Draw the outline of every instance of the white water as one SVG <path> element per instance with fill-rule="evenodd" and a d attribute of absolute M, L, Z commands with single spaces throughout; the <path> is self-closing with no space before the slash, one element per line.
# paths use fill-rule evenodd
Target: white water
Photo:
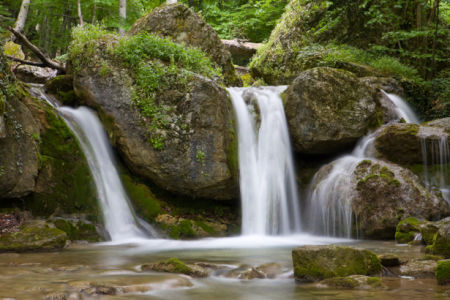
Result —
<path fill-rule="evenodd" d="M 314 177 L 310 186 L 308 196 L 308 208 L 307 221 L 309 229 L 314 233 L 323 235 L 349 238 L 355 235 L 358 237 L 358 233 L 353 228 L 352 224 L 356 221 L 351 206 L 351 193 L 354 193 L 351 182 L 352 174 L 357 165 L 364 159 L 369 159 L 373 157 L 373 144 L 378 130 L 367 135 L 360 140 L 355 147 L 352 153 L 341 158 L 333 162 L 331 168 L 326 178 L 318 178 L 317 173 Z M 396 114 L 399 119 L 403 118 L 407 122 L 418 123 L 419 119 L 405 101 L 398 96 L 393 94 L 389 94 L 382 91 L 392 103 L 394 105 Z"/>
<path fill-rule="evenodd" d="M 62 113 L 77 137 L 80 143 L 87 160 L 95 181 L 105 223 L 105 226 L 113 241 L 119 241 L 125 239 L 136 237 L 145 237 L 144 232 L 138 228 L 133 212 L 117 171 L 109 141 L 100 121 L 95 113 L 86 107 L 80 107 L 76 109 L 66 107 L 62 107 L 58 109 Z"/>
<path fill-rule="evenodd" d="M 239 151 L 240 183 L 242 210 L 242 235 L 265 235 L 288 234 L 300 231 L 299 203 L 287 124 L 283 106 L 280 94 L 287 88 L 283 87 L 237 88 L 229 88 L 237 120 Z M 257 116 L 246 104 L 244 98 L 255 100 L 260 112 L 260 126 L 257 130 Z"/>
<path fill-rule="evenodd" d="M 41 85 L 32 85 L 30 92 L 39 98 L 45 101 L 59 112 L 66 123 L 75 134 L 80 144 L 88 162 L 89 167 L 94 179 L 101 206 L 106 229 L 111 237 L 112 241 L 118 241 L 148 237 L 138 226 L 137 221 L 151 236 L 157 236 L 156 231 L 148 224 L 143 221 L 136 218 L 120 179 L 114 161 L 113 153 L 106 134 L 100 121 L 95 113 L 86 107 L 82 107 L 75 109 L 68 107 L 59 107 L 56 102 L 51 99 L 44 93 Z"/>

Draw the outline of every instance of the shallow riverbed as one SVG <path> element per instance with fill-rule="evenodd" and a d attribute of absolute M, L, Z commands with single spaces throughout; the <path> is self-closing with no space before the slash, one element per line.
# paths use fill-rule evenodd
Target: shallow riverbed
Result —
<path fill-rule="evenodd" d="M 401 258 L 411 258 L 423 256 L 419 247 L 397 245 L 393 242 L 336 240 L 300 235 L 302 236 L 268 238 L 254 237 L 198 240 L 192 241 L 146 240 L 132 241 L 125 245 L 100 244 L 90 245 L 73 245 L 64 251 L 47 253 L 28 253 L 20 254 L 12 253 L 0 254 L 0 298 L 33 299 L 41 299 L 47 295 L 70 294 L 93 286 L 110 287 L 120 287 L 120 294 L 85 297 L 82 299 L 433 299 L 447 298 L 449 294 L 449 288 L 438 286 L 435 279 L 419 279 L 384 277 L 383 282 L 388 289 L 376 290 L 336 290 L 317 288 L 311 284 L 305 285 L 296 284 L 292 276 L 291 249 L 298 245 L 338 243 L 367 248 L 378 253 L 395 253 Z M 140 271 L 140 265 L 164 259 L 176 257 L 188 263 L 198 262 L 213 263 L 231 268 L 243 264 L 254 266 L 274 262 L 282 267 L 283 272 L 274 279 L 264 279 L 242 280 L 224 277 L 218 274 L 202 279 L 196 279 L 181 275 Z"/>

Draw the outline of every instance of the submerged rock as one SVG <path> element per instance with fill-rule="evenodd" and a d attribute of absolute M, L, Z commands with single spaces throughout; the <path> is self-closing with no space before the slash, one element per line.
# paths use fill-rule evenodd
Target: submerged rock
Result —
<path fill-rule="evenodd" d="M 434 260 L 410 260 L 405 264 L 400 266 L 400 274 L 404 276 L 411 276 L 417 278 L 434 278 L 437 265 L 437 262 Z"/>
<path fill-rule="evenodd" d="M 349 148 L 355 144 L 357 140 L 363 136 L 371 129 L 375 128 L 381 124 L 382 120 L 381 110 L 376 98 L 376 91 L 349 72 L 331 68 L 314 68 L 300 74 L 294 81 L 285 93 L 286 104 L 285 109 L 292 141 L 295 151 L 306 154 L 325 154 L 332 153 Z"/>
<path fill-rule="evenodd" d="M 192 10 L 183 4 L 179 3 L 170 5 L 163 5 L 154 9 L 148 14 L 136 21 L 127 34 L 133 35 L 145 31 L 163 36 L 169 36 L 176 42 L 199 48 L 209 55 L 212 59 L 222 70 L 225 82 L 229 86 L 242 86 L 241 79 L 237 76 L 231 60 L 231 55 L 226 49 L 214 29 Z"/>
<path fill-rule="evenodd" d="M 341 289 L 368 289 L 381 288 L 385 288 L 385 286 L 382 282 L 380 278 L 376 277 L 372 277 L 361 275 L 353 275 L 345 277 L 335 277 L 326 279 L 322 281 L 317 285 L 320 287 L 325 286 L 325 287 Z"/>
<path fill-rule="evenodd" d="M 206 269 L 198 265 L 192 264 L 186 264 L 179 260 L 175 258 L 170 258 L 165 261 L 154 263 L 141 265 L 141 269 L 144 271 L 151 271 L 182 274 L 188 275 L 194 277 L 206 277 L 210 274 Z"/>
<path fill-rule="evenodd" d="M 381 274 L 382 266 L 376 254 L 368 250 L 339 246 L 305 246 L 294 249 L 292 253 L 295 279 L 300 282 L 312 282 L 334 277 L 343 277 L 351 275 L 376 275 Z"/>
<path fill-rule="evenodd" d="M 57 250 L 65 246 L 67 239 L 66 233 L 54 227 L 50 224 L 43 221 L 27 221 L 18 230 L 17 232 L 5 233 L 0 235 L 0 252 L 6 252 L 4 251 L 13 252 Z"/>

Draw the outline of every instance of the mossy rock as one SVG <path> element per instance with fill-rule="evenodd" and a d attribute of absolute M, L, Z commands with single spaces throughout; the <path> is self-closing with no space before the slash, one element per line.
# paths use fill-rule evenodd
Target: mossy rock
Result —
<path fill-rule="evenodd" d="M 63 218 L 53 221 L 55 227 L 63 231 L 67 234 L 69 240 L 85 240 L 89 242 L 97 242 L 103 239 L 98 232 L 95 225 L 87 221 L 80 220 L 76 220 L 62 219 Z"/>
<path fill-rule="evenodd" d="M 404 219 L 398 223 L 396 230 L 395 236 L 395 240 L 399 243 L 404 244 L 413 241 L 416 235 L 420 233 L 420 225 L 424 221 L 420 221 L 416 218 L 412 217 L 407 217 L 409 218 Z"/>
<path fill-rule="evenodd" d="M 36 181 L 36 188 L 33 194 L 27 197 L 25 203 L 25 208 L 31 210 L 35 215 L 46 216 L 54 214 L 86 214 L 90 220 L 98 220 L 100 214 L 97 199 L 97 194 L 94 181 L 84 154 L 76 137 L 59 115 L 47 103 L 34 99 L 30 99 L 27 103 L 33 113 L 40 121 L 39 157 L 40 161 L 39 174 Z"/>
<path fill-rule="evenodd" d="M 196 265 L 188 265 L 176 258 L 169 258 L 167 260 L 155 263 L 142 265 L 141 268 L 144 271 L 151 271 L 182 274 L 188 275 L 194 277 L 208 277 L 208 272 L 204 269 Z"/>
<path fill-rule="evenodd" d="M 378 258 L 379 258 L 382 265 L 386 267 L 390 267 L 399 266 L 400 264 L 400 260 L 398 256 L 394 254 L 382 254 L 384 255 L 379 255 Z"/>
<path fill-rule="evenodd" d="M 381 108 L 377 99 L 375 90 L 351 73 L 340 69 L 321 67 L 317 67 L 300 73 L 289 87 L 284 94 L 286 100 L 285 109 L 293 146 L 295 151 L 304 154 L 329 154 L 350 148 L 363 136 L 370 130 L 376 128 L 382 124 L 382 117 Z"/>
<path fill-rule="evenodd" d="M 292 252 L 295 279 L 300 282 L 312 282 L 334 277 L 343 277 L 351 275 L 377 275 L 381 273 L 382 267 L 381 263 L 376 254 L 368 250 L 339 246 L 304 246 L 294 249 Z"/>
<path fill-rule="evenodd" d="M 431 251 L 432 253 L 437 255 L 441 255 L 448 259 L 449 257 L 450 259 L 450 217 L 438 222 L 439 229 L 435 235 L 434 238 L 433 243 L 431 247 Z"/>
<path fill-rule="evenodd" d="M 80 99 L 76 95 L 73 89 L 73 75 L 60 75 L 50 80 L 45 84 L 45 88 L 47 92 L 53 95 L 64 105 L 72 106 L 80 103 Z"/>
<path fill-rule="evenodd" d="M 450 284 L 450 260 L 448 259 L 446 260 L 444 260 L 438 261 L 437 269 L 436 270 L 436 278 L 439 285 L 446 285 Z"/>
<path fill-rule="evenodd" d="M 144 31 L 163 36 L 170 37 L 175 41 L 191 47 L 195 47 L 203 50 L 222 70 L 225 82 L 229 86 L 242 86 L 242 82 L 236 73 L 233 65 L 230 52 L 224 46 L 221 40 L 213 28 L 191 9 L 181 3 L 168 5 L 164 4 L 156 8 L 146 15 L 136 21 L 127 34 L 134 35 Z"/>
<path fill-rule="evenodd" d="M 40 221 L 35 221 L 26 223 L 20 227 L 18 232 L 8 233 L 0 235 L 0 252 L 15 252 L 38 251 L 42 251 L 57 250 L 63 248 L 68 238 L 65 232 L 52 226 L 53 225 Z"/>
<path fill-rule="evenodd" d="M 345 277 L 335 277 L 326 279 L 320 282 L 320 285 L 326 285 L 327 287 L 339 289 L 370 289 L 383 288 L 384 286 L 380 278 L 376 277 L 370 277 L 362 275 L 352 275 Z"/>

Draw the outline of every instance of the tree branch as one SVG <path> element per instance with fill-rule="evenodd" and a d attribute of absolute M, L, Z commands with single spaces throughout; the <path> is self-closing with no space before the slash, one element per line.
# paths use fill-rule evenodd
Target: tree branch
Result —
<path fill-rule="evenodd" d="M 57 70 L 61 73 L 65 75 L 66 71 L 65 67 L 64 67 L 45 56 L 45 55 L 39 48 L 34 45 L 22 34 L 14 29 L 8 26 L 8 30 L 11 31 L 22 44 L 33 52 L 42 62 L 46 67 L 49 67 Z"/>
<path fill-rule="evenodd" d="M 47 65 L 41 62 L 37 62 L 24 60 L 11 56 L 7 55 L 5 55 L 7 58 L 13 61 L 28 65 L 40 67 L 47 67 Z"/>

